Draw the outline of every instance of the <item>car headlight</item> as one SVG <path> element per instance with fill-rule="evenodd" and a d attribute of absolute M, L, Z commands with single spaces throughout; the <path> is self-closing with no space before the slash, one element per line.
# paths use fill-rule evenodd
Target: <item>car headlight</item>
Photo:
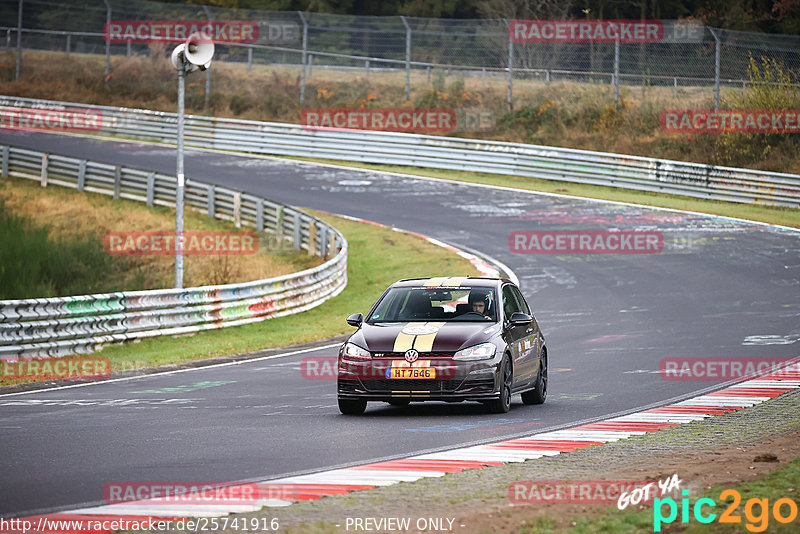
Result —
<path fill-rule="evenodd" d="M 495 356 L 496 349 L 496 345 L 487 342 L 460 350 L 453 357 L 454 360 L 467 361 L 489 359 Z"/>
<path fill-rule="evenodd" d="M 345 344 L 344 349 L 341 356 L 345 359 L 356 360 L 360 360 L 371 359 L 371 355 L 370 352 L 352 343 L 349 342 Z"/>

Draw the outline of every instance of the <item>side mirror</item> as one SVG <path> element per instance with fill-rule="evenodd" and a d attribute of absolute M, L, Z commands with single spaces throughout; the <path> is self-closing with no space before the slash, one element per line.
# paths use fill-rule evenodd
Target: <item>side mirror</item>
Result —
<path fill-rule="evenodd" d="M 511 316 L 509 320 L 512 326 L 518 326 L 525 325 L 531 323 L 532 319 L 530 315 L 520 312 L 514 312 Z"/>
<path fill-rule="evenodd" d="M 356 327 L 360 327 L 363 321 L 363 316 L 361 313 L 357 313 L 348 317 L 346 321 L 350 325 Z"/>

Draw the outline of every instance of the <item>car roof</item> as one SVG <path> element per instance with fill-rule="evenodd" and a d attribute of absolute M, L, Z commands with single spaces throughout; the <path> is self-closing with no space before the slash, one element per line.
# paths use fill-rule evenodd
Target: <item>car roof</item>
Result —
<path fill-rule="evenodd" d="M 450 277 L 445 276 L 441 277 L 404 279 L 394 283 L 391 287 L 450 287 L 495 287 L 502 283 L 511 283 L 510 280 L 503 278 L 481 277 Z"/>

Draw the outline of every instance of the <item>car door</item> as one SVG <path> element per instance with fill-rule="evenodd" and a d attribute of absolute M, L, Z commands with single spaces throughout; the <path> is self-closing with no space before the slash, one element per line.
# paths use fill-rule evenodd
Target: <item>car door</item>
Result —
<path fill-rule="evenodd" d="M 522 309 L 513 291 L 513 285 L 507 284 L 502 287 L 502 299 L 504 318 L 504 325 L 506 341 L 513 358 L 514 382 L 512 389 L 528 384 L 530 380 L 530 363 L 526 366 L 524 345 L 523 341 L 527 334 L 527 330 L 531 325 L 510 325 L 510 317 L 516 312 L 521 312 Z"/>
<path fill-rule="evenodd" d="M 540 352 L 541 348 L 539 327 L 524 297 L 517 286 L 509 286 L 519 304 L 521 312 L 531 316 L 531 323 L 519 328 L 522 330 L 520 341 L 520 361 L 524 375 L 529 381 L 536 380 L 538 371 Z"/>

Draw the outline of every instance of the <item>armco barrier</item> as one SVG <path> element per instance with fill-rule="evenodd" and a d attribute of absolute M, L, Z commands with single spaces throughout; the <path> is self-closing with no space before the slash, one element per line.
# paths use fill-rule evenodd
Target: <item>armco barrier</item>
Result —
<path fill-rule="evenodd" d="M 186 200 L 187 206 L 207 212 L 209 216 L 233 221 L 237 226 L 246 225 L 293 243 L 295 249 L 307 251 L 328 260 L 317 267 L 288 275 L 242 283 L 181 289 L 152 290 L 65 297 L 0 301 L 0 359 L 14 360 L 21 356 L 57 356 L 94 351 L 98 345 L 167 334 L 181 334 L 254 322 L 307 310 L 340 293 L 347 284 L 347 241 L 337 230 L 318 219 L 292 208 L 251 195 L 187 179 Z M 43 185 L 57 185 L 145 202 L 149 205 L 174 206 L 176 177 L 153 172 L 0 145 L 3 177 L 13 176 L 41 181 Z"/>
<path fill-rule="evenodd" d="M 286 124 L 194 116 L 187 116 L 185 139 L 187 146 L 252 152 L 262 154 L 303 156 L 386 164 L 406 165 L 513 175 L 625 188 L 736 202 L 765 204 L 800 208 L 800 176 L 795 175 L 588 151 L 512 143 L 386 132 L 323 129 Z M 0 112 L 5 107 L 77 110 L 93 109 L 102 114 L 102 133 L 172 143 L 176 136 L 176 114 L 169 113 L 0 96 Z"/>

